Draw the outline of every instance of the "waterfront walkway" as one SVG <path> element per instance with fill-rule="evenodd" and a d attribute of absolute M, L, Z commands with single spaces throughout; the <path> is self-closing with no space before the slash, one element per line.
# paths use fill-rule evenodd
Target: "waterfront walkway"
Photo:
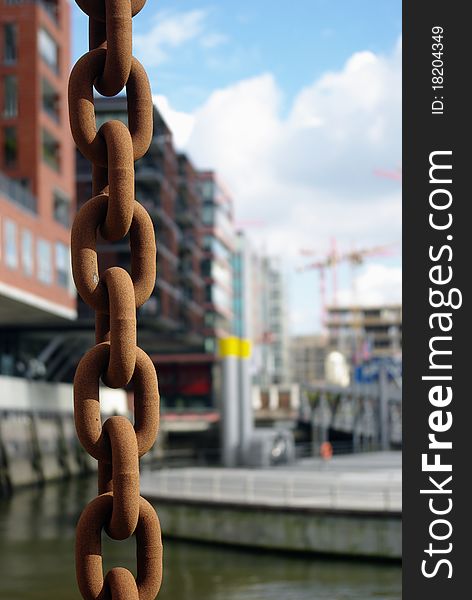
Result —
<path fill-rule="evenodd" d="M 396 514 L 401 512 L 401 452 L 381 452 L 334 457 L 328 462 L 315 458 L 304 459 L 292 465 L 261 469 L 185 468 L 172 470 L 166 469 L 144 473 L 142 477 L 141 488 L 142 495 L 152 500 L 173 500 L 202 503 L 262 507 L 330 510 L 335 511 L 376 512 Z"/>

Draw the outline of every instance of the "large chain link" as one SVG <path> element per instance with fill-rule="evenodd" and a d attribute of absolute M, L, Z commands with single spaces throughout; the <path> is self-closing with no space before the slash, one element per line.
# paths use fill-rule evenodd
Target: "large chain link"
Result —
<path fill-rule="evenodd" d="M 149 82 L 144 68 L 132 55 L 132 17 L 142 9 L 146 0 L 75 0 L 89 18 L 89 51 L 76 64 L 71 73 L 69 85 L 69 111 L 72 134 L 79 150 L 93 163 L 93 196 L 79 211 L 72 226 L 71 245 L 73 277 L 79 294 L 96 312 L 96 346 L 89 350 L 79 363 L 74 380 L 74 407 L 76 430 L 82 446 L 98 461 L 98 496 L 86 507 L 79 520 L 76 539 L 76 569 L 79 588 L 85 600 L 154 600 L 160 588 L 162 576 L 162 547 L 159 521 L 153 507 L 139 495 L 139 459 L 154 445 L 159 425 L 159 398 L 156 371 L 150 358 L 137 346 L 136 325 L 136 309 L 149 298 L 155 286 L 156 268 L 156 249 L 153 224 L 147 212 L 134 198 L 134 161 L 142 157 L 150 146 L 153 127 L 152 100 Z M 104 578 L 102 569 L 101 536 L 102 528 L 114 539 L 123 540 L 135 534 L 137 547 L 137 578 L 124 568 L 113 568 Z M 125 416 L 109 417 L 102 426 L 99 392 L 100 377 L 111 388 L 121 388 L 131 383 L 134 390 L 134 427 Z M 98 230 L 107 241 L 118 241 L 129 234 L 131 257 L 131 274 L 119 267 L 112 267 L 100 274 L 96 247 Z M 105 122 L 97 132 L 93 88 L 103 95 L 112 97 L 126 87 L 128 110 L 128 127 L 116 120 Z"/>

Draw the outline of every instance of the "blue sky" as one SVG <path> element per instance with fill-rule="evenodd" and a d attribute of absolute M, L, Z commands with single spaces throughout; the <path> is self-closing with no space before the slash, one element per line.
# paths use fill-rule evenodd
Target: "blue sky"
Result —
<path fill-rule="evenodd" d="M 177 109 L 188 111 L 204 100 L 212 90 L 226 86 L 234 81 L 248 78 L 261 72 L 270 72 L 274 74 L 289 101 L 304 84 L 320 76 L 326 70 L 339 69 L 353 51 L 361 49 L 384 53 L 392 47 L 401 30 L 401 2 L 397 0 L 300 0 L 290 2 L 281 0 L 237 1 L 221 0 L 209 4 L 191 0 L 148 0 L 143 10 L 134 20 L 134 33 L 148 33 L 158 15 L 182 14 L 192 11 L 204 13 L 202 38 L 199 42 L 182 44 L 177 50 L 169 51 L 169 58 L 154 69 L 149 69 L 154 93 L 164 94 Z M 87 50 L 87 19 L 74 2 L 74 58 L 76 59 Z M 209 41 L 209 46 L 205 46 L 204 35 Z"/>
<path fill-rule="evenodd" d="M 314 249 L 320 258 L 335 237 L 341 250 L 399 242 L 401 235 L 401 187 L 398 181 L 374 175 L 379 169 L 394 172 L 401 166 L 401 0 L 357 0 L 237 1 L 149 0 L 141 13 L 134 18 L 134 53 L 146 67 L 159 108 L 174 132 L 176 143 L 189 154 L 199 168 L 215 168 L 234 194 L 237 221 L 260 221 L 261 227 L 249 231 L 255 245 L 272 253 L 284 255 L 290 287 L 292 331 L 300 333 L 318 330 L 321 312 L 315 272 L 295 275 L 295 267 L 305 261 L 298 253 L 301 247 Z M 397 301 L 400 296 L 401 261 L 399 249 L 389 258 L 376 257 L 357 272 L 358 301 Z M 87 51 L 87 18 L 73 2 L 73 59 Z M 352 283 L 348 266 L 339 272 L 340 300 L 348 302 Z"/>

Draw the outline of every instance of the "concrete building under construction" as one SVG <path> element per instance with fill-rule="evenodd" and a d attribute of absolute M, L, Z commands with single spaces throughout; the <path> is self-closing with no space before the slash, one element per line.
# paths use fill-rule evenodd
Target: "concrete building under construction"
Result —
<path fill-rule="evenodd" d="M 292 378 L 295 383 L 314 385 L 325 381 L 325 364 L 327 356 L 328 342 L 326 335 L 321 334 L 319 335 L 304 335 L 294 336 L 291 340 L 291 358 Z"/>
<path fill-rule="evenodd" d="M 357 363 L 372 357 L 388 357 L 401 355 L 402 343 L 402 307 L 398 304 L 393 305 L 365 306 L 333 306 L 328 308 L 326 325 L 328 330 L 330 348 L 338 350 Z"/>

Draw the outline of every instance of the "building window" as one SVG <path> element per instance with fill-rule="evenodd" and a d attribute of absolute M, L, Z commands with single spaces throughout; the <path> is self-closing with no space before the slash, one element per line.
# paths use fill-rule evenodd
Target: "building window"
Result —
<path fill-rule="evenodd" d="M 59 17 L 58 12 L 58 1 L 56 0 L 41 0 L 41 4 L 42 6 L 53 20 L 57 23 Z"/>
<path fill-rule="evenodd" d="M 59 143 L 47 130 L 43 129 L 42 132 L 42 148 L 43 160 L 52 168 L 58 172 L 60 168 L 60 147 Z"/>
<path fill-rule="evenodd" d="M 42 78 L 41 84 L 42 98 L 42 106 L 44 111 L 51 117 L 56 121 L 59 121 L 59 95 L 55 89 L 46 78 Z"/>
<path fill-rule="evenodd" d="M 69 251 L 67 247 L 63 243 L 57 242 L 55 248 L 56 274 L 56 280 L 59 286 L 69 289 Z"/>
<path fill-rule="evenodd" d="M 204 316 L 204 323 L 206 327 L 210 328 L 214 328 L 215 326 L 215 314 L 211 312 L 206 312 Z"/>
<path fill-rule="evenodd" d="M 68 228 L 70 225 L 70 199 L 60 190 L 56 189 L 54 192 L 53 203 L 53 215 L 55 220 L 61 224 Z"/>
<path fill-rule="evenodd" d="M 22 229 L 21 248 L 21 256 L 22 266 L 23 272 L 26 276 L 31 277 L 33 273 L 33 240 L 31 232 L 26 229 Z"/>
<path fill-rule="evenodd" d="M 203 277 L 209 277 L 211 276 L 211 272 L 212 262 L 208 259 L 204 259 L 201 264 L 201 273 Z"/>
<path fill-rule="evenodd" d="M 205 352 L 208 353 L 214 353 L 216 350 L 216 343 L 214 338 L 205 338 L 204 344 Z"/>
<path fill-rule="evenodd" d="M 44 240 L 39 239 L 37 243 L 37 274 L 39 281 L 40 281 L 46 284 L 52 284 L 52 266 L 51 247 L 50 243 Z"/>
<path fill-rule="evenodd" d="M 203 181 L 202 183 L 201 181 L 200 189 L 205 201 L 213 201 L 214 191 L 214 185 L 212 181 Z"/>
<path fill-rule="evenodd" d="M 202 220 L 203 224 L 209 226 L 213 225 L 214 217 L 214 210 L 213 205 L 206 205 L 203 207 L 202 214 Z"/>
<path fill-rule="evenodd" d="M 46 29 L 42 28 L 38 31 L 38 46 L 39 54 L 46 64 L 52 68 L 55 72 L 59 72 L 59 49 L 57 44 L 53 38 Z"/>
<path fill-rule="evenodd" d="M 101 112 L 96 115 L 96 126 L 98 131 L 102 124 L 111 120 L 118 120 L 124 123 L 128 128 L 128 114 L 126 109 L 125 111 Z"/>
<path fill-rule="evenodd" d="M 3 37 L 4 47 L 3 52 L 4 62 L 8 64 L 15 63 L 17 59 L 17 28 L 16 24 L 12 23 L 4 23 Z"/>
<path fill-rule="evenodd" d="M 4 163 L 5 167 L 11 167 L 15 165 L 17 160 L 18 149 L 17 136 L 17 131 L 16 127 L 6 127 L 4 130 Z"/>
<path fill-rule="evenodd" d="M 17 77 L 14 75 L 7 75 L 4 79 L 4 108 L 3 113 L 5 118 L 13 118 L 17 116 L 18 112 L 18 100 Z"/>
<path fill-rule="evenodd" d="M 5 219 L 4 223 L 5 249 L 5 262 L 7 266 L 12 269 L 16 269 L 18 265 L 17 232 L 17 228 L 16 223 L 8 219 Z"/>

